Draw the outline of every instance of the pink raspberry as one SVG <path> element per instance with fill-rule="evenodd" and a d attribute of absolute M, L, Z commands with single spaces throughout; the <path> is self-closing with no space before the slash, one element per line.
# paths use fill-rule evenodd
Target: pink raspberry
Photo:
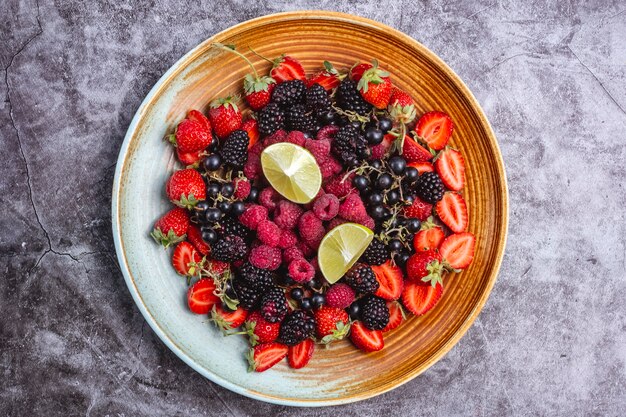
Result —
<path fill-rule="evenodd" d="M 280 227 L 285 230 L 289 230 L 294 228 L 298 222 L 298 220 L 301 215 L 303 211 L 298 205 L 292 202 L 285 200 L 281 200 L 276 206 L 274 213 L 274 220 L 276 224 Z"/>
<path fill-rule="evenodd" d="M 330 140 L 334 139 L 335 136 L 339 130 L 339 127 L 334 125 L 327 125 L 319 130 L 317 133 L 316 138 L 319 140 L 327 139 Z"/>
<path fill-rule="evenodd" d="M 270 270 L 276 270 L 280 266 L 282 257 L 281 250 L 278 248 L 271 247 L 266 245 L 260 245 L 252 249 L 249 256 L 249 260 L 251 264 L 258 268 Z"/>
<path fill-rule="evenodd" d="M 317 162 L 319 166 L 322 177 L 322 179 L 324 182 L 332 178 L 335 174 L 332 164 L 327 163 L 332 158 L 326 157 L 321 158 L 323 159 L 318 159 Z"/>
<path fill-rule="evenodd" d="M 245 176 L 250 179 L 253 180 L 259 177 L 262 173 L 262 169 L 259 155 L 253 154 L 249 154 L 246 164 L 244 166 L 243 171 Z"/>
<path fill-rule="evenodd" d="M 296 259 L 289 263 L 288 269 L 289 275 L 294 281 L 301 283 L 308 282 L 313 278 L 315 274 L 315 270 L 311 264 L 304 259 Z"/>
<path fill-rule="evenodd" d="M 257 141 L 248 151 L 249 154 L 252 154 L 260 156 L 265 147 L 264 143 L 261 141 Z"/>
<path fill-rule="evenodd" d="M 291 131 L 287 136 L 285 139 L 286 142 L 292 143 L 302 147 L 306 146 L 305 145 L 306 138 L 304 134 L 305 133 L 303 133 L 299 131 Z"/>
<path fill-rule="evenodd" d="M 287 249 L 293 247 L 294 247 L 298 240 L 298 238 L 296 234 L 291 230 L 282 230 L 279 241 L 278 246 L 282 249 Z"/>
<path fill-rule="evenodd" d="M 341 163 L 338 160 L 331 156 L 329 156 L 326 162 L 326 163 L 335 175 L 343 172 L 343 167 Z"/>
<path fill-rule="evenodd" d="M 257 238 L 263 243 L 269 246 L 273 247 L 277 247 L 279 243 L 281 237 L 282 231 L 273 221 L 269 220 L 263 220 L 258 223 L 257 230 Z"/>
<path fill-rule="evenodd" d="M 268 219 L 268 210 L 264 207 L 256 204 L 252 204 L 246 208 L 246 211 L 240 215 L 239 219 L 240 223 L 252 230 L 256 230 L 257 227 L 260 222 Z"/>
<path fill-rule="evenodd" d="M 271 187 L 266 187 L 268 188 L 263 189 L 259 195 L 259 200 L 260 204 L 267 208 L 269 211 L 273 211 L 276 207 L 278 202 L 282 200 L 282 196 Z"/>
<path fill-rule="evenodd" d="M 276 143 L 279 143 L 284 142 L 287 136 L 287 132 L 283 130 L 278 130 L 273 134 L 267 137 L 264 141 L 264 146 L 266 147 Z"/>
<path fill-rule="evenodd" d="M 375 228 L 375 221 L 369 216 L 366 217 L 358 221 L 358 223 L 372 230 Z"/>
<path fill-rule="evenodd" d="M 330 221 L 327 228 L 330 230 L 340 225 L 348 222 L 348 221 L 340 217 L 336 217 Z"/>
<path fill-rule="evenodd" d="M 325 306 L 343 309 L 348 307 L 354 301 L 355 297 L 355 293 L 353 289 L 345 283 L 339 283 L 332 286 L 327 290 L 326 295 L 326 299 Z"/>
<path fill-rule="evenodd" d="M 308 211 L 301 216 L 298 222 L 298 227 L 300 235 L 306 244 L 313 249 L 317 248 L 325 234 L 325 230 L 322 221 L 312 211 Z"/>
<path fill-rule="evenodd" d="M 251 185 L 249 181 L 245 178 L 237 177 L 233 182 L 235 190 L 234 193 L 234 197 L 238 199 L 243 200 L 247 198 L 249 194 L 251 189 Z"/>
<path fill-rule="evenodd" d="M 320 272 L 318 260 L 317 256 L 310 260 L 311 265 L 313 266 L 316 272 Z"/>
<path fill-rule="evenodd" d="M 324 194 L 316 199 L 313 205 L 313 211 L 318 218 L 323 221 L 328 221 L 334 218 L 338 214 L 340 203 L 339 199 L 335 195 L 331 194 Z"/>
<path fill-rule="evenodd" d="M 325 191 L 338 197 L 338 198 L 342 198 L 354 191 L 355 189 L 352 184 L 353 173 L 344 179 L 344 175 L 340 174 L 330 179 L 330 180 L 324 187 Z"/>
<path fill-rule="evenodd" d="M 339 215 L 343 218 L 347 220 L 355 222 L 359 222 L 369 216 L 368 215 L 365 207 L 360 197 L 356 194 L 349 194 L 345 199 L 340 206 L 339 211 Z"/>
<path fill-rule="evenodd" d="M 331 148 L 331 142 L 327 139 L 316 140 L 314 139 L 306 139 L 305 148 L 311 152 L 320 165 L 321 161 L 325 160 L 329 156 Z"/>
<path fill-rule="evenodd" d="M 315 250 L 304 242 L 302 241 L 298 241 L 297 245 L 296 243 L 296 247 L 302 254 L 302 256 L 306 258 L 312 256 L 315 252 Z"/>
<path fill-rule="evenodd" d="M 304 259 L 304 256 L 302 252 L 298 247 L 294 246 L 293 246 L 284 250 L 282 255 L 283 263 L 288 264 L 297 259 Z"/>

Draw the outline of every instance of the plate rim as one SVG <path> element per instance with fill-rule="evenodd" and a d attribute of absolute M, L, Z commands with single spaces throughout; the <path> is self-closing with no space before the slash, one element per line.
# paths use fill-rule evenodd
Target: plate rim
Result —
<path fill-rule="evenodd" d="M 136 111 L 126 133 L 117 159 L 112 191 L 112 229 L 115 248 L 120 269 L 134 301 L 146 321 L 164 344 L 185 363 L 205 378 L 227 389 L 250 398 L 280 405 L 307 407 L 329 406 L 347 404 L 371 398 L 392 390 L 410 381 L 424 372 L 449 352 L 467 332 L 482 310 L 496 282 L 503 259 L 508 237 L 509 209 L 508 183 L 502 154 L 494 132 L 481 106 L 471 91 L 458 75 L 440 58 L 428 48 L 410 36 L 396 29 L 377 21 L 348 13 L 320 10 L 300 10 L 268 14 L 242 22 L 224 29 L 203 41 L 181 57 L 164 73 L 150 90 Z M 437 350 L 423 366 L 411 373 L 404 375 L 394 384 L 358 395 L 328 399 L 293 399 L 261 393 L 244 388 L 200 366 L 171 339 L 164 332 L 146 307 L 136 286 L 127 261 L 121 237 L 121 221 L 119 197 L 122 190 L 121 181 L 131 142 L 137 131 L 138 123 L 155 97 L 168 80 L 181 70 L 184 63 L 190 60 L 209 43 L 251 25 L 301 19 L 313 19 L 341 21 L 357 25 L 372 27 L 389 33 L 418 50 L 439 66 L 468 100 L 470 105 L 474 108 L 491 144 L 495 150 L 497 175 L 502 179 L 501 203 L 503 210 L 502 224 L 503 235 L 497 244 L 494 268 L 483 293 L 472 311 L 449 340 Z"/>

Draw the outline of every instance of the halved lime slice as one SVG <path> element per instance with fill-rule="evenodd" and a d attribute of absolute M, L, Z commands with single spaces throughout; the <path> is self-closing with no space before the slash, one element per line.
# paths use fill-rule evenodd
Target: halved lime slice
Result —
<path fill-rule="evenodd" d="M 302 147 L 291 143 L 278 143 L 269 146 L 261 153 L 261 163 L 264 175 L 275 190 L 290 201 L 300 204 L 304 204 L 313 200 L 320 190 L 322 178 L 319 166 L 311 153 Z"/>
<path fill-rule="evenodd" d="M 373 231 L 366 227 L 355 223 L 344 223 L 334 228 L 326 234 L 320 244 L 318 251 L 318 262 L 320 270 L 328 282 L 333 283 L 337 282 L 356 262 L 366 249 L 372 240 L 374 235 Z"/>

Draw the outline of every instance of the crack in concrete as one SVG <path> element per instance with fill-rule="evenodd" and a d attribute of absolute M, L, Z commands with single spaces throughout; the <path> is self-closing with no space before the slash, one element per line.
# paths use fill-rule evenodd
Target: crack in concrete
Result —
<path fill-rule="evenodd" d="M 435 35 L 434 34 L 433 38 L 437 38 L 442 35 L 447 31 L 454 28 L 460 27 L 468 21 L 472 19 L 472 18 L 476 16 L 497 6 L 498 6 L 498 2 L 496 2 L 466 17 L 464 17 L 465 21 L 461 21 L 456 23 L 446 25 L 443 30 L 442 30 Z"/>

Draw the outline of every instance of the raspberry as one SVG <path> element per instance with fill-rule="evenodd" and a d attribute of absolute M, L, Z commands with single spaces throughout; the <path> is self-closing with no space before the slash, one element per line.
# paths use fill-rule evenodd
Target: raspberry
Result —
<path fill-rule="evenodd" d="M 392 143 L 392 141 L 387 141 L 385 140 L 379 144 L 372 147 L 371 148 L 371 158 L 374 159 L 382 159 L 386 155 L 390 148 Z"/>
<path fill-rule="evenodd" d="M 313 211 L 318 218 L 323 221 L 327 221 L 333 219 L 338 213 L 340 204 L 339 200 L 335 195 L 331 194 L 323 194 L 314 201 L 313 207 Z"/>
<path fill-rule="evenodd" d="M 239 219 L 240 223 L 252 230 L 256 230 L 259 223 L 264 220 L 268 220 L 268 212 L 267 208 L 259 205 L 254 204 L 247 207 L 245 212 L 240 215 Z"/>
<path fill-rule="evenodd" d="M 318 246 L 325 234 L 325 230 L 322 221 L 312 211 L 308 211 L 301 216 L 298 223 L 299 232 L 304 241 L 309 247 L 314 248 Z"/>
<path fill-rule="evenodd" d="M 286 249 L 294 247 L 298 240 L 298 238 L 296 234 L 291 230 L 282 230 L 282 234 L 281 232 L 279 242 L 278 247 L 282 249 Z"/>
<path fill-rule="evenodd" d="M 296 259 L 289 263 L 288 269 L 289 275 L 294 281 L 301 283 L 308 282 L 313 278 L 315 274 L 315 270 L 313 266 L 308 262 L 304 259 Z"/>
<path fill-rule="evenodd" d="M 334 174 L 338 174 L 343 172 L 343 166 L 338 160 L 331 156 L 329 156 L 329 157 L 326 162 L 326 163 Z M 353 176 L 349 177 L 352 178 L 352 177 Z"/>
<path fill-rule="evenodd" d="M 296 248 L 300 250 L 302 254 L 305 258 L 312 256 L 315 252 L 315 250 L 310 246 L 306 243 L 302 241 L 300 241 L 296 244 Z"/>
<path fill-rule="evenodd" d="M 358 221 L 356 222 L 372 230 L 375 228 L 375 221 L 369 216 L 364 217 L 366 218 L 361 219 Z"/>
<path fill-rule="evenodd" d="M 291 247 L 284 250 L 282 255 L 283 261 L 283 263 L 288 264 L 297 259 L 304 259 L 304 257 L 303 253 L 298 247 L 294 246 Z"/>
<path fill-rule="evenodd" d="M 260 156 L 265 147 L 264 143 L 260 141 L 257 141 L 248 151 L 250 157 L 250 154 L 254 154 L 255 155 Z"/>
<path fill-rule="evenodd" d="M 264 144 L 265 147 L 269 146 L 273 144 L 284 142 L 287 136 L 287 132 L 286 131 L 281 129 L 282 130 L 277 130 L 276 132 L 269 136 L 265 139 Z"/>
<path fill-rule="evenodd" d="M 317 160 L 318 166 L 319 166 L 322 177 L 322 179 L 324 182 L 328 180 L 334 176 L 335 174 L 333 166 L 329 163 L 330 157 L 325 157 Z"/>
<path fill-rule="evenodd" d="M 331 142 L 327 139 L 317 140 L 311 139 L 307 139 L 304 145 L 306 149 L 310 151 L 318 162 L 323 160 L 330 154 L 331 146 Z"/>
<path fill-rule="evenodd" d="M 257 230 L 257 238 L 263 243 L 269 246 L 273 247 L 277 247 L 279 243 L 282 231 L 275 223 L 270 220 L 263 220 L 258 223 Z"/>
<path fill-rule="evenodd" d="M 328 193 L 332 194 L 338 197 L 338 198 L 342 198 L 354 191 L 355 189 L 352 184 L 352 179 L 354 175 L 350 174 L 347 178 L 343 179 L 344 175 L 339 174 L 329 180 L 330 181 L 324 186 L 324 190 Z"/>
<path fill-rule="evenodd" d="M 348 222 L 348 221 L 340 217 L 336 217 L 330 221 L 328 225 L 328 230 L 330 230 L 340 225 Z"/>
<path fill-rule="evenodd" d="M 305 146 L 306 138 L 303 132 L 302 132 L 296 130 L 292 131 L 286 136 L 285 141 L 299 146 L 304 147 Z"/>
<path fill-rule="evenodd" d="M 327 139 L 330 140 L 334 139 L 335 136 L 339 130 L 339 127 L 334 125 L 327 125 L 319 130 L 317 133 L 316 138 L 319 140 Z"/>
<path fill-rule="evenodd" d="M 325 294 L 326 298 L 325 306 L 343 309 L 347 308 L 354 301 L 355 297 L 355 291 L 351 287 L 346 284 L 339 283 L 330 287 Z"/>
<path fill-rule="evenodd" d="M 318 260 L 317 256 L 312 259 L 311 260 L 310 262 L 316 272 L 320 272 Z M 325 279 L 322 280 L 325 281 Z"/>
<path fill-rule="evenodd" d="M 281 228 L 285 230 L 289 230 L 294 228 L 298 222 L 298 220 L 301 215 L 303 211 L 299 206 L 289 201 L 284 200 L 279 202 L 276 206 L 274 214 L 274 222 Z"/>
<path fill-rule="evenodd" d="M 359 222 L 365 220 L 368 216 L 366 209 L 360 197 L 356 194 L 349 194 L 345 199 L 339 208 L 339 215 L 345 219 L 350 221 Z"/>
<path fill-rule="evenodd" d="M 251 188 L 251 183 L 244 178 L 237 178 L 233 181 L 235 190 L 234 193 L 234 197 L 237 199 L 243 200 L 247 198 L 250 192 Z"/>
<path fill-rule="evenodd" d="M 250 179 L 253 180 L 259 177 L 262 172 L 262 169 L 259 155 L 253 154 L 249 154 L 248 159 L 244 166 L 243 171 L 245 176 Z"/>
<path fill-rule="evenodd" d="M 265 245 L 260 245 L 253 248 L 250 252 L 249 260 L 251 264 L 258 268 L 272 270 L 276 270 L 280 266 L 281 260 L 281 251 L 279 248 L 275 248 Z"/>
<path fill-rule="evenodd" d="M 259 198 L 259 202 L 270 211 L 273 211 L 276 207 L 278 202 L 282 200 L 282 197 L 271 187 L 267 187 L 260 192 Z"/>

